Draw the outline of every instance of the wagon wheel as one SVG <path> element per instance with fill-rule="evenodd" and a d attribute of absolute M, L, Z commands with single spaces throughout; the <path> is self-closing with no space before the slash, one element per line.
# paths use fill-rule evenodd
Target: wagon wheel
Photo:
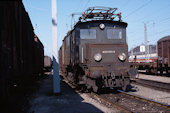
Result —
<path fill-rule="evenodd" d="M 163 74 L 163 69 L 161 69 L 160 72 L 160 74 Z"/>
<path fill-rule="evenodd" d="M 149 73 L 151 73 L 151 69 L 147 68 L 146 71 L 147 75 Z"/>
<path fill-rule="evenodd" d="M 165 65 L 164 69 L 167 75 L 169 72 L 168 65 Z"/>
<path fill-rule="evenodd" d="M 152 71 L 153 74 L 155 75 L 159 74 L 157 72 L 157 69 L 153 68 Z"/>
<path fill-rule="evenodd" d="M 169 71 L 167 67 L 166 70 L 166 74 L 169 74 Z"/>

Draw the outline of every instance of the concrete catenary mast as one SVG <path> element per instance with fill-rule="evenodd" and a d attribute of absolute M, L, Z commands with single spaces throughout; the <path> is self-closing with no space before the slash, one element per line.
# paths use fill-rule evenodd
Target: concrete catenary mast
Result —
<path fill-rule="evenodd" d="M 57 30 L 57 0 L 53 0 L 51 1 L 52 7 L 52 47 L 53 63 L 53 93 L 55 94 L 60 93 L 60 83 L 59 70 L 58 55 L 58 45 Z"/>

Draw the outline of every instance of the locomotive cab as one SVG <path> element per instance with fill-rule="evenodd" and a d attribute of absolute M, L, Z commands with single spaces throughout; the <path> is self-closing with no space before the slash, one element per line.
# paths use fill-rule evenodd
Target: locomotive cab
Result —
<path fill-rule="evenodd" d="M 104 21 L 106 22 L 98 21 L 100 22 L 96 22 L 88 23 L 89 24 L 84 23 L 81 25 L 77 26 L 78 36 L 78 40 L 77 40 L 79 47 L 79 57 L 80 63 L 84 63 L 88 61 L 88 62 L 93 63 L 111 63 L 110 61 L 112 58 L 115 62 L 116 61 L 115 56 L 115 54 L 121 54 L 120 55 L 120 58 L 123 53 L 123 59 L 116 57 L 120 59 L 118 60 L 122 60 L 122 62 L 127 61 L 126 59 L 127 51 L 126 34 L 126 30 L 127 24 L 122 22 L 123 23 L 118 22 Z M 93 60 L 89 58 L 91 57 L 85 54 L 88 54 L 91 53 L 93 58 L 97 52 L 99 56 L 101 56 L 100 62 L 96 59 Z M 97 50 L 87 51 L 91 49 L 92 49 L 91 46 L 96 46 L 99 48 Z M 102 56 L 108 57 L 106 56 L 109 55 L 108 58 L 106 58 L 102 60 Z M 102 30 L 100 27 L 101 25 L 105 26 Z M 97 47 L 93 47 L 95 48 Z M 124 49 L 121 49 L 122 48 Z"/>
<path fill-rule="evenodd" d="M 96 84 L 98 89 L 98 87 L 118 87 L 127 86 L 127 84 L 130 84 L 129 78 L 127 73 L 129 69 L 127 53 L 128 49 L 128 47 L 126 41 L 126 30 L 127 24 L 123 22 L 114 21 L 96 21 L 94 22 L 82 23 L 76 27 L 78 34 L 76 34 L 80 37 L 78 38 L 79 52 L 79 63 L 85 72 L 86 78 L 87 81 L 88 79 L 88 83 L 93 82 L 90 84 Z M 94 79 L 97 81 L 101 81 L 97 83 L 90 79 Z M 126 83 L 124 82 L 122 81 L 126 81 Z M 126 87 L 123 88 L 126 89 Z"/>

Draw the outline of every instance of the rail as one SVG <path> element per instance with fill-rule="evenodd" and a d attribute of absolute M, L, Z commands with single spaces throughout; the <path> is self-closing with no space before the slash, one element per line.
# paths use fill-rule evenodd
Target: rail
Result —
<path fill-rule="evenodd" d="M 119 90 L 117 91 L 127 96 L 133 97 L 133 98 L 144 101 L 150 103 L 152 103 L 158 106 L 162 106 L 162 107 L 167 109 L 170 110 L 170 105 L 156 101 L 152 99 L 147 98 L 134 94 L 130 94 L 127 92 L 121 91 L 123 90 Z"/>
<path fill-rule="evenodd" d="M 135 111 L 133 111 L 128 108 L 118 104 L 114 103 L 113 102 L 108 100 L 109 99 L 104 98 L 101 96 L 95 93 L 91 92 L 92 93 L 85 93 L 90 97 L 95 98 L 97 101 L 99 98 L 100 101 L 110 105 L 114 108 L 116 108 L 122 112 L 125 113 L 138 113 Z M 75 89 L 76 87 L 72 84 L 67 81 L 67 79 L 63 80 L 65 82 L 72 88 Z M 78 93 L 79 93 L 82 91 L 76 90 L 74 90 Z"/>
<path fill-rule="evenodd" d="M 140 85 L 154 89 L 161 91 L 167 92 L 170 93 L 170 82 L 169 84 L 167 83 L 160 82 L 156 81 L 147 80 L 143 79 L 135 79 L 137 80 L 133 80 L 132 83 L 135 84 Z"/>
<path fill-rule="evenodd" d="M 100 99 L 101 101 L 109 104 L 114 108 L 116 108 L 120 110 L 122 111 L 120 112 L 127 113 L 137 113 L 137 112 L 133 110 L 133 111 L 130 109 L 126 107 L 113 102 L 97 94 L 93 93 L 90 93 Z"/>

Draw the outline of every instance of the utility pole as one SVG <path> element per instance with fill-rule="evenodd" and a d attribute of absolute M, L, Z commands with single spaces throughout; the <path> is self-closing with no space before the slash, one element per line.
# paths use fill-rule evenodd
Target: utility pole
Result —
<path fill-rule="evenodd" d="M 145 22 L 144 24 L 144 30 L 145 44 L 145 55 L 146 57 L 145 58 L 148 63 L 149 61 L 149 48 L 147 36 L 147 26 Z"/>
<path fill-rule="evenodd" d="M 57 30 L 57 0 L 51 0 L 52 10 L 52 47 L 53 63 L 53 93 L 56 94 L 60 93 L 60 83 L 59 70 L 58 55 L 58 45 Z"/>

